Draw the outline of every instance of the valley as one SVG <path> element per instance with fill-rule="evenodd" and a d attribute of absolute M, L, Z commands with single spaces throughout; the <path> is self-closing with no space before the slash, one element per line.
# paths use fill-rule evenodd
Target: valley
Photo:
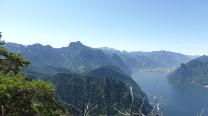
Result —
<path fill-rule="evenodd" d="M 58 48 L 54 48 L 50 46 L 44 46 L 40 44 L 31 45 L 27 46 L 13 43 L 7 43 L 6 46 L 10 51 L 20 53 L 33 64 L 23 70 L 32 80 L 42 80 L 52 82 L 55 86 L 59 100 L 63 105 L 67 105 L 71 112 L 75 112 L 70 115 L 79 115 L 85 106 L 88 103 L 92 105 L 92 109 L 96 107 L 96 111 L 88 112 L 91 115 L 96 115 L 103 114 L 114 115 L 119 113 L 112 109 L 117 107 L 119 111 L 125 110 L 126 107 L 130 107 L 131 103 L 130 87 L 133 86 L 134 98 L 135 96 L 134 106 L 140 106 L 142 102 L 141 98 L 145 98 L 145 104 L 142 108 L 144 115 L 151 111 L 152 106 L 157 102 L 161 104 L 161 109 L 160 114 L 171 116 L 174 116 L 176 111 L 178 116 L 191 115 L 194 113 L 200 112 L 200 109 L 206 106 L 206 99 L 202 99 L 200 96 L 202 93 L 204 98 L 207 91 L 200 88 L 195 87 L 191 85 L 175 83 L 169 81 L 170 77 L 169 76 L 180 69 L 180 64 L 192 62 L 192 57 L 177 53 L 164 51 L 150 52 L 122 52 L 114 49 L 106 48 L 93 48 L 83 45 L 80 41 L 70 43 L 68 47 Z M 192 95 L 192 91 L 196 93 L 195 91 L 200 92 L 199 95 L 191 98 L 194 101 L 180 102 L 181 100 L 175 98 L 172 96 L 177 96 L 180 98 L 185 98 Z M 192 112 L 187 113 L 185 107 L 191 108 L 187 106 L 191 103 L 193 104 L 193 108 Z M 178 93 L 185 91 L 189 92 L 183 96 Z M 197 102 L 198 99 L 202 100 L 203 104 Z M 161 97 L 161 101 L 157 101 L 157 97 Z M 177 105 L 178 105 L 177 109 L 171 109 Z M 134 109 L 135 111 L 139 111 L 139 109 Z M 182 79 L 185 76 L 181 76 Z M 178 110 L 183 109 L 185 110 Z"/>
<path fill-rule="evenodd" d="M 208 116 L 208 14 L 208 0 L 0 0 L 0 116 Z"/>

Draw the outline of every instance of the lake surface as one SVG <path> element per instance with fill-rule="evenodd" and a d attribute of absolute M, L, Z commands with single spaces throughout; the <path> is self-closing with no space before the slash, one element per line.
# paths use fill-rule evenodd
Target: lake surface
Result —
<path fill-rule="evenodd" d="M 204 115 L 202 116 L 208 116 L 208 89 L 192 85 L 186 85 L 174 83 L 169 82 L 166 78 L 167 74 L 163 73 L 147 72 L 136 72 L 138 73 L 133 73 L 132 77 L 133 77 L 135 81 L 139 84 L 142 89 L 148 96 L 151 102 L 151 100 L 152 96 L 162 96 L 164 104 L 162 108 L 164 113 L 163 112 L 164 116 L 195 116 L 201 112 L 204 107 Z"/>

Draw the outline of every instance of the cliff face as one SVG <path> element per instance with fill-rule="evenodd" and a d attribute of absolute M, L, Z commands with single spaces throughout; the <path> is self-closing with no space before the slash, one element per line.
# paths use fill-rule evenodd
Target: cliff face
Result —
<path fill-rule="evenodd" d="M 201 57 L 200 57 L 189 62 L 185 64 L 183 64 L 174 72 L 168 75 L 168 78 L 173 81 L 184 83 L 200 85 L 200 86 L 204 86 L 208 85 L 208 56 L 203 56 Z"/>

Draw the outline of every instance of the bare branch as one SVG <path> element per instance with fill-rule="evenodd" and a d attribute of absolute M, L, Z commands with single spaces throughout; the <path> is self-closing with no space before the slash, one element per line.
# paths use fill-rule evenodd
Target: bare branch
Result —
<path fill-rule="evenodd" d="M 116 110 L 119 114 L 126 116 L 130 116 L 130 114 L 126 112 L 127 113 L 124 113 L 119 110 L 115 108 L 112 109 Z"/>
<path fill-rule="evenodd" d="M 90 112 L 97 108 L 97 105 L 93 106 L 95 105 L 88 103 L 85 109 L 84 116 L 90 115 L 89 114 Z"/>
<path fill-rule="evenodd" d="M 201 112 L 199 112 L 201 113 L 196 115 L 198 116 L 203 116 L 205 108 L 204 110 L 204 107 L 203 107 Z"/>
<path fill-rule="evenodd" d="M 142 107 L 143 107 L 145 103 L 145 99 L 146 99 L 144 96 L 142 102 L 139 108 L 139 113 L 137 113 L 133 112 L 134 97 L 133 90 L 133 89 L 131 85 L 130 84 L 130 88 L 131 100 L 130 113 L 129 113 L 125 110 L 126 111 L 122 112 L 119 110 L 115 108 L 112 109 L 116 110 L 119 114 L 126 116 L 133 116 L 134 115 L 145 116 L 142 112 Z"/>

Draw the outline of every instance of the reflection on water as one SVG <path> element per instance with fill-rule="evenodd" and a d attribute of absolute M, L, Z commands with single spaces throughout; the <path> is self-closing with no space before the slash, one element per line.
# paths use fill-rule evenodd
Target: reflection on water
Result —
<path fill-rule="evenodd" d="M 166 75 L 165 73 L 145 72 L 138 72 L 133 74 L 133 76 L 134 80 L 138 83 L 144 92 L 148 95 L 149 99 L 150 99 L 154 96 L 161 96 L 163 97 L 163 101 L 165 104 L 163 107 L 165 116 L 195 116 L 202 111 L 203 107 L 205 109 L 204 114 L 204 116 L 208 116 L 208 90 L 204 88 L 192 85 L 184 85 L 176 83 L 172 83 L 170 82 L 166 79 Z"/>

